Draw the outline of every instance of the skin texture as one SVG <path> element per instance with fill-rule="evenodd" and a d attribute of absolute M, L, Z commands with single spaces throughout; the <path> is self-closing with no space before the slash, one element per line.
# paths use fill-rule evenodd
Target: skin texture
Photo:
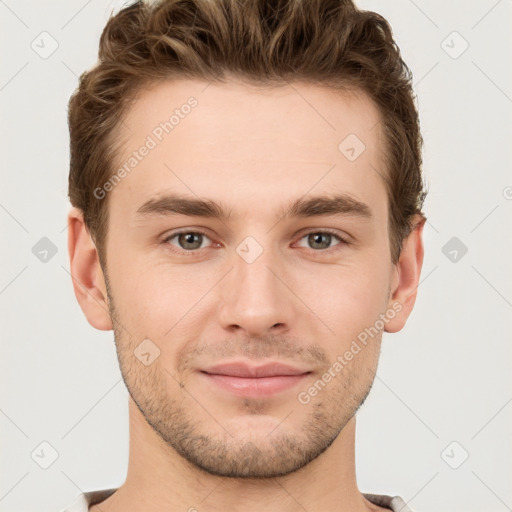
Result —
<path fill-rule="evenodd" d="M 69 213 L 69 250 L 75 294 L 87 319 L 94 328 L 114 331 L 121 371 L 130 395 L 130 454 L 127 479 L 118 491 L 91 511 L 262 511 L 347 511 L 384 510 L 365 499 L 358 490 L 355 475 L 355 414 L 372 387 L 378 362 L 382 333 L 400 331 L 413 308 L 423 259 L 422 220 L 405 241 L 398 265 L 391 265 L 386 188 L 381 177 L 383 142 L 378 110 L 364 94 L 342 93 L 299 82 L 275 89 L 259 89 L 233 81 L 221 86 L 188 80 L 159 83 L 143 90 L 128 112 L 118 134 L 123 142 L 120 166 L 171 113 L 193 96 L 199 103 L 109 193 L 109 230 L 106 247 L 106 268 L 101 267 L 95 247 L 78 209 Z M 237 396 L 206 381 L 200 370 L 231 359 L 256 364 L 277 360 L 311 372 L 296 387 L 265 397 Z M 149 199 L 170 193 L 215 201 L 231 213 L 230 219 L 175 215 L 137 215 L 137 209 Z M 355 215 L 290 218 L 281 215 L 295 199 L 343 193 L 369 206 L 372 218 Z M 381 327 L 331 381 L 305 404 L 298 401 L 298 393 L 309 389 L 350 347 L 359 334 L 371 325 Z M 364 142 L 366 149 L 355 161 L 349 161 L 337 147 L 351 132 Z M 236 249 L 250 235 L 263 251 L 249 264 Z M 147 367 L 134 354 L 146 338 L 161 352 Z M 349 243 L 344 243 L 335 237 L 320 239 L 308 235 L 328 229 Z M 179 230 L 206 235 L 198 238 L 169 237 Z M 383 326 L 375 321 L 392 309 L 395 314 Z"/>

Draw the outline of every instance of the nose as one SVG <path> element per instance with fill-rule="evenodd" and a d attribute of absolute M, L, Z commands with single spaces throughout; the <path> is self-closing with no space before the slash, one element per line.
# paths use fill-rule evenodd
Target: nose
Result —
<path fill-rule="evenodd" d="M 285 283 L 289 278 L 281 271 L 278 259 L 272 255 L 270 250 L 266 250 L 254 261 L 248 262 L 234 252 L 232 260 L 233 268 L 222 282 L 219 292 L 222 296 L 220 303 L 219 319 L 223 328 L 231 332 L 242 331 L 250 337 L 259 337 L 271 334 L 279 334 L 289 330 L 294 320 L 295 311 L 293 301 L 293 295 Z"/>

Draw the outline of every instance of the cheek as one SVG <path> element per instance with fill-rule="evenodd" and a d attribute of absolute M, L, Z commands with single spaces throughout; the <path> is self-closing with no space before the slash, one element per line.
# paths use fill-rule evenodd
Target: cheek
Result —
<path fill-rule="evenodd" d="M 111 261 L 111 280 L 116 305 L 121 319 L 133 336 L 158 340 L 166 336 L 187 330 L 202 323 L 211 311 L 206 311 L 208 301 L 201 301 L 222 277 L 226 271 L 226 266 L 221 259 L 197 264 L 171 265 L 164 260 L 148 262 L 146 257 L 130 259 L 114 257 Z M 297 259 L 282 266 L 279 272 L 294 293 L 283 291 L 282 299 L 290 302 L 307 316 L 306 322 L 314 332 L 347 339 L 373 323 L 386 306 L 389 271 L 381 250 L 370 250 L 348 252 L 336 263 L 318 263 Z"/>
<path fill-rule="evenodd" d="M 297 294 L 312 311 L 334 331 L 333 336 L 345 338 L 374 323 L 387 304 L 388 283 L 390 276 L 384 260 L 371 258 L 354 258 L 337 265 L 319 265 L 307 268 L 303 267 L 300 273 L 300 279 L 295 278 Z"/>
<path fill-rule="evenodd" d="M 122 267 L 117 267 L 110 278 L 117 310 L 122 321 L 134 337 L 147 337 L 158 340 L 172 332 L 181 330 L 200 309 L 200 301 L 212 287 L 219 277 L 212 267 L 204 272 L 192 271 L 190 266 L 174 266 L 159 264 L 148 264 L 142 261 L 129 262 L 125 260 Z"/>

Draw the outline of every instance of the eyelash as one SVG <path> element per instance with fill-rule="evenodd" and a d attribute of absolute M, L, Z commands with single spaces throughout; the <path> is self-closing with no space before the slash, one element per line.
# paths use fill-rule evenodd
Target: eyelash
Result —
<path fill-rule="evenodd" d="M 302 234 L 299 240 L 301 240 L 311 234 L 328 234 L 339 240 L 340 243 L 326 249 L 309 249 L 317 254 L 322 253 L 327 253 L 329 254 L 334 251 L 339 250 L 344 246 L 348 246 L 352 244 L 344 239 L 335 231 L 328 229 L 324 229 L 320 230 L 312 230 Z M 162 243 L 170 247 L 173 252 L 177 252 L 180 254 L 185 254 L 189 256 L 194 256 L 202 249 L 197 249 L 189 250 L 181 249 L 169 243 L 172 239 L 182 234 L 200 234 L 209 239 L 211 238 L 204 232 L 200 230 L 183 230 L 171 234 L 165 237 L 162 241 Z"/>

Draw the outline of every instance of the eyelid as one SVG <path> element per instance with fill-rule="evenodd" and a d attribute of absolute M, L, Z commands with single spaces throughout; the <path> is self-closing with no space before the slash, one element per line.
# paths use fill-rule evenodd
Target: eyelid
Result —
<path fill-rule="evenodd" d="M 168 242 L 171 239 L 182 234 L 189 234 L 191 233 L 196 234 L 200 234 L 207 238 L 213 242 L 212 237 L 207 233 L 205 231 L 198 228 L 191 229 L 183 229 L 173 232 L 165 234 L 162 238 L 162 243 L 172 245 Z M 187 251 L 181 248 L 181 251 L 189 253 L 196 253 L 201 249 L 197 249 L 192 251 Z M 175 248 L 179 250 L 178 246 Z"/>
<path fill-rule="evenodd" d="M 343 236 L 333 229 L 329 228 L 310 228 L 306 231 L 299 232 L 299 237 L 296 243 L 310 234 L 315 234 L 319 233 L 332 235 L 339 240 L 339 243 L 326 249 L 319 250 L 302 247 L 304 249 L 308 249 L 316 254 L 329 253 L 345 246 L 351 245 L 350 236 Z M 202 235 L 209 239 L 213 244 L 218 243 L 213 241 L 211 236 L 202 229 L 200 228 L 187 228 L 172 232 L 164 235 L 161 242 L 172 247 L 172 250 L 184 254 L 192 255 L 197 254 L 203 249 L 209 248 L 205 247 L 198 249 L 190 250 L 186 250 L 170 244 L 169 240 L 181 234 L 193 233 Z"/>
<path fill-rule="evenodd" d="M 187 229 L 179 229 L 176 231 L 174 231 L 164 234 L 162 238 L 163 241 L 174 237 L 181 234 L 192 233 L 197 234 L 201 234 L 208 237 L 209 238 L 211 238 L 206 232 L 199 228 L 189 228 Z"/>
<path fill-rule="evenodd" d="M 346 246 L 351 245 L 350 237 L 341 235 L 337 231 L 330 228 L 313 228 L 301 233 L 300 236 L 299 241 L 310 234 L 315 234 L 319 233 L 324 234 L 328 234 L 333 236 L 339 240 L 339 243 L 332 247 L 322 250 L 309 249 L 317 253 L 327 253 L 334 250 L 340 246 Z"/>

